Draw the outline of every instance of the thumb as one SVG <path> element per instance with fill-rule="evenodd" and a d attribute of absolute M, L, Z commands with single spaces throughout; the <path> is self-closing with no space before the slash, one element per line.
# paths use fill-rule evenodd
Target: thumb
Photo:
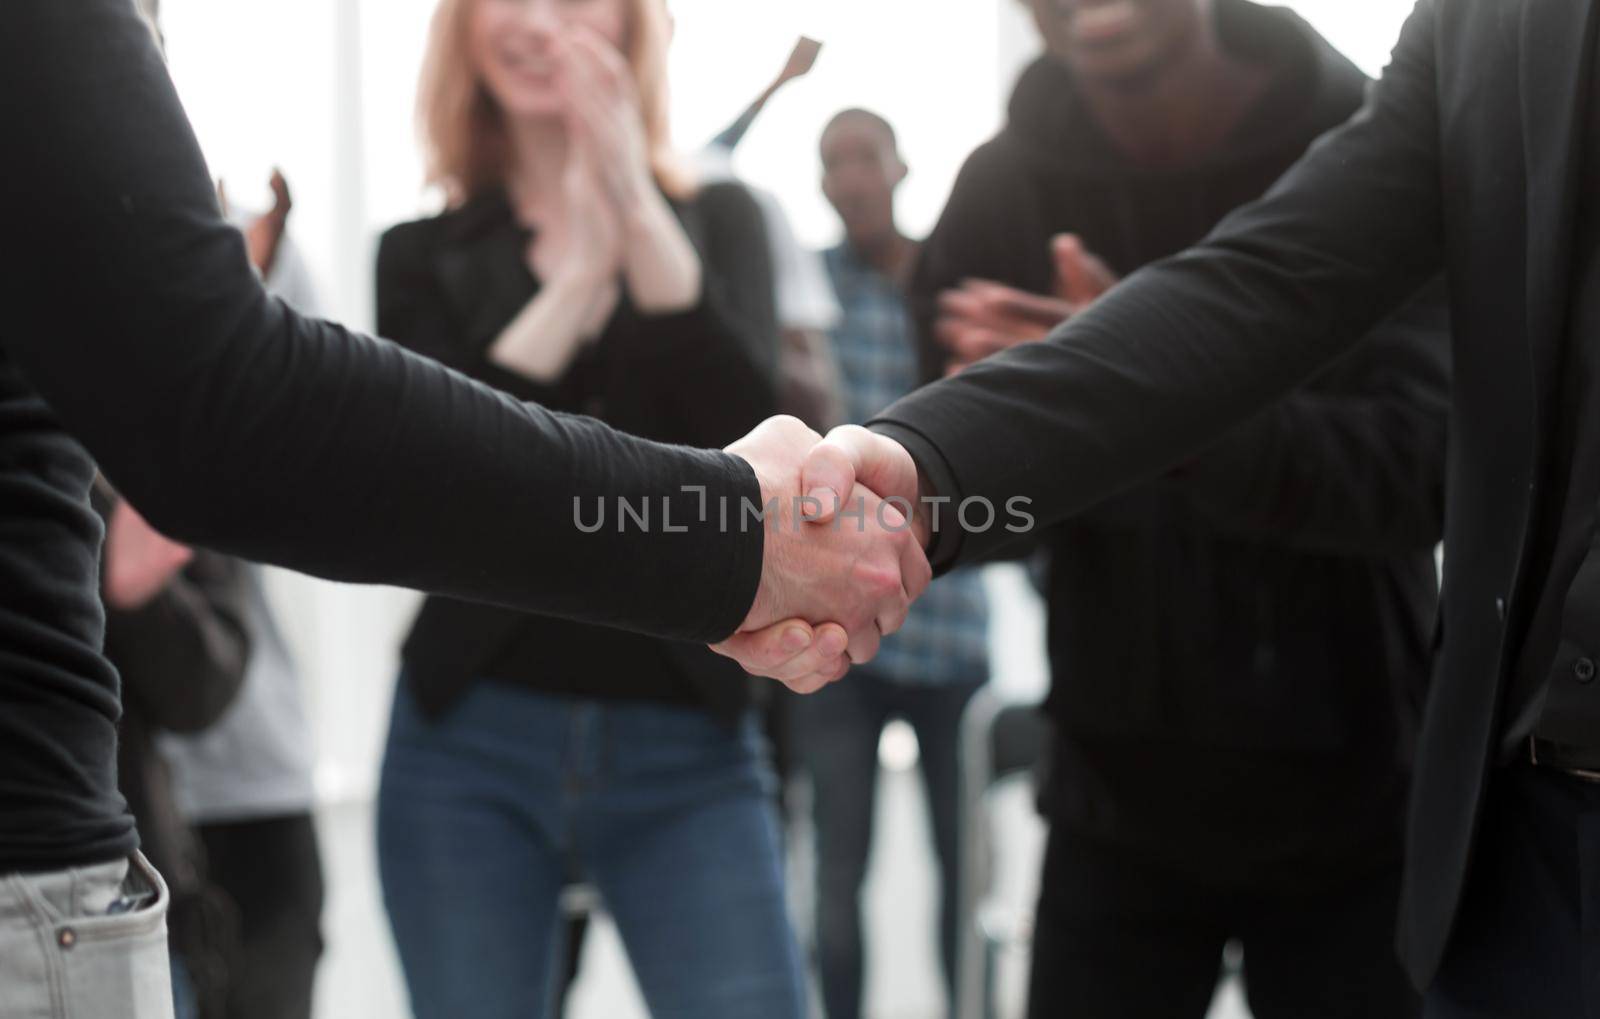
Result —
<path fill-rule="evenodd" d="M 832 519 L 841 509 L 845 498 L 854 490 L 864 457 L 862 443 L 848 430 L 855 426 L 846 426 L 832 431 L 809 451 L 801 468 L 801 490 L 814 505 L 808 509 L 813 515 L 810 519 L 820 523 Z"/>
<path fill-rule="evenodd" d="M 857 425 L 847 425 L 833 429 L 808 455 L 801 471 L 802 489 L 808 496 L 821 502 L 823 511 L 816 519 L 828 520 L 838 511 L 843 501 L 858 484 L 885 500 L 898 499 L 903 503 L 895 508 L 909 514 L 918 494 L 918 479 L 915 463 L 903 449 L 890 440 Z"/>
<path fill-rule="evenodd" d="M 1061 234 L 1052 240 L 1052 253 L 1057 273 L 1057 296 L 1073 305 L 1088 305 L 1116 284 L 1116 276 L 1100 259 L 1088 252 L 1076 234 Z"/>

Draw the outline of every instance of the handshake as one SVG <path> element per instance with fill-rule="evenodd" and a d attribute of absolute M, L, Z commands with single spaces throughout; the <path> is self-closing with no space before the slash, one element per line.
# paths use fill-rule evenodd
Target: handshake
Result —
<path fill-rule="evenodd" d="M 810 693 L 842 677 L 852 663 L 865 663 L 876 654 L 881 638 L 898 630 L 933 576 L 924 551 L 931 531 L 920 506 L 918 469 L 908 452 L 894 441 L 855 425 L 836 428 L 825 439 L 793 417 L 774 417 L 726 450 L 750 463 L 760 483 L 762 505 L 778 511 L 766 520 L 762 576 L 755 601 L 739 632 L 712 649 L 739 662 L 749 673 L 775 678 L 799 693 Z"/>

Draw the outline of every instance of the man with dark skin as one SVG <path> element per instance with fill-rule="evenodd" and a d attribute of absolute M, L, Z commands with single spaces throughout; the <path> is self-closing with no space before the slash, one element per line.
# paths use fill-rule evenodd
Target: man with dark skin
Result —
<path fill-rule="evenodd" d="M 1053 767 L 1040 800 L 1052 824 L 1035 929 L 1031 1014 L 1042 1018 L 1082 1010 L 1103 1019 L 1200 1019 L 1212 996 L 1225 943 L 1243 945 L 1246 992 L 1259 1019 L 1414 1016 L 1419 1005 L 1392 951 L 1409 759 L 1427 676 L 1426 644 L 1436 602 L 1432 551 L 1441 530 L 1446 395 L 1442 301 L 1385 325 L 1351 357 L 1177 469 L 1039 535 L 1047 559 Z M 922 256 L 912 294 L 925 324 L 925 376 L 934 378 L 1047 331 L 1115 286 L 1117 278 L 1200 239 L 1230 210 L 1261 193 L 1316 137 L 1358 109 L 1366 79 L 1295 15 L 1236 0 L 1032 1 L 1046 53 L 1020 76 L 1005 129 L 970 157 Z M 1338 513 L 1332 527 L 1299 519 L 1298 505 Z"/>
<path fill-rule="evenodd" d="M 1362 338 L 1444 271 L 1451 301 L 1451 380 L 1443 580 L 1432 673 L 1414 758 L 1397 942 L 1428 1019 L 1568 1019 L 1600 1016 L 1600 664 L 1600 544 L 1594 541 L 1600 493 L 1600 362 L 1593 339 L 1600 334 L 1600 45 L 1600 4 L 1589 0 L 1419 0 L 1384 72 L 1355 116 L 1316 142 L 1262 197 L 1234 211 L 1198 244 L 1141 268 L 1037 343 L 1023 343 L 898 402 L 863 429 L 837 430 L 808 458 L 802 487 L 830 491 L 859 480 L 876 491 L 962 502 L 1027 496 L 1041 521 L 1066 520 L 1137 482 L 1188 464 L 1331 364 L 1342 370 Z M 920 525 L 936 568 L 995 553 L 1006 539 L 924 504 Z M 1075 34 L 1105 43 L 1152 5 L 1063 3 Z M 1277 505 L 1304 525 L 1335 528 L 1383 518 L 1285 489 Z M 1115 253 L 1089 237 L 1087 243 L 1114 271 L 1128 272 Z M 1353 456 L 1351 468 L 1383 477 L 1393 466 Z M 1204 685 L 1178 662 L 1173 689 Z"/>

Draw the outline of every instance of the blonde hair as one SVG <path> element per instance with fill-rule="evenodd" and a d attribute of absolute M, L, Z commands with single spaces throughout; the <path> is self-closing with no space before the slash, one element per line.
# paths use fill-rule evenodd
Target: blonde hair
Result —
<path fill-rule="evenodd" d="M 469 18 L 476 0 L 441 0 L 433 17 L 417 95 L 418 128 L 425 159 L 427 183 L 442 186 L 450 206 L 459 205 L 482 191 L 502 185 L 509 170 L 509 148 L 503 115 L 481 81 L 468 54 Z M 624 54 L 634 77 L 650 164 L 658 186 L 671 197 L 682 199 L 692 194 L 696 185 L 687 165 L 671 147 L 668 107 L 667 54 L 671 28 L 664 0 L 627 0 L 629 6 Z"/>

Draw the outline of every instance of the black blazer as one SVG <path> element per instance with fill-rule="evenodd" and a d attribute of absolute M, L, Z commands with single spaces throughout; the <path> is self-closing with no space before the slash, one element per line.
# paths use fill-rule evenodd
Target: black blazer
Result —
<path fill-rule="evenodd" d="M 619 429 L 658 441 L 713 448 L 732 442 L 776 410 L 774 371 L 777 347 L 772 277 L 761 211 L 746 190 L 735 183 L 707 186 L 673 207 L 702 260 L 703 294 L 697 306 L 682 313 L 648 316 L 637 311 L 624 295 L 596 341 L 583 345 L 561 377 L 542 383 L 491 364 L 486 350 L 539 289 L 523 255 L 531 234 L 518 225 L 503 191 L 490 191 L 442 215 L 398 225 L 385 233 L 379 248 L 376 282 L 379 333 L 516 397 L 549 409 L 591 415 Z M 426 713 L 441 714 L 478 679 L 487 676 L 547 692 L 600 697 L 632 696 L 698 703 L 730 722 L 748 705 L 753 684 L 737 665 L 700 644 L 671 641 L 435 595 L 425 602 L 402 648 L 406 681 Z M 594 497 L 583 502 L 584 520 L 595 520 Z M 615 528 L 613 504 L 606 519 Z"/>
<path fill-rule="evenodd" d="M 1042 519 L 1061 518 L 1190 454 L 1344 351 L 1434 273 L 1446 268 L 1452 296 L 1454 387 L 1447 483 L 1441 650 L 1425 716 L 1414 782 L 1400 944 L 1413 978 L 1424 984 L 1437 971 L 1459 904 L 1486 782 L 1501 743 L 1502 699 L 1543 578 L 1523 569 L 1533 509 L 1542 497 L 1540 407 L 1555 398 L 1553 370 L 1568 308 L 1582 108 L 1592 86 L 1593 0 L 1421 0 L 1402 34 L 1387 72 L 1353 121 L 1321 140 L 1263 200 L 1232 215 L 1200 246 L 1141 272 L 1048 342 L 1020 348 L 911 396 L 886 412 L 876 427 L 904 440 L 933 480 L 959 497 L 1030 495 Z M 1006 535 L 944 532 L 933 550 L 940 563 L 980 554 Z"/>

